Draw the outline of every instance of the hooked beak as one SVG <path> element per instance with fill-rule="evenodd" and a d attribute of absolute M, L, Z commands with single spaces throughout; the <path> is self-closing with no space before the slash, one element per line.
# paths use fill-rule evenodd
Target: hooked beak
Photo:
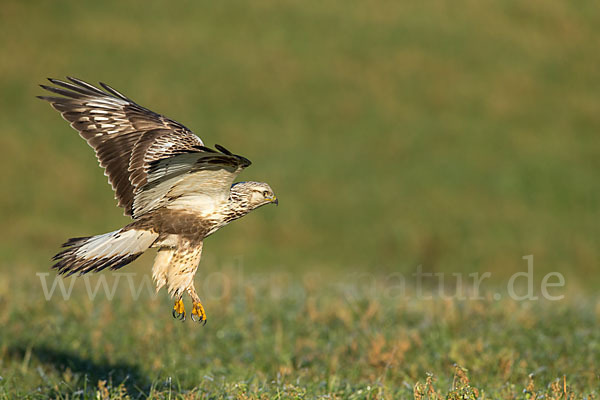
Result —
<path fill-rule="evenodd" d="M 273 203 L 277 206 L 278 204 L 278 200 L 276 196 L 275 195 L 271 201 Z"/>

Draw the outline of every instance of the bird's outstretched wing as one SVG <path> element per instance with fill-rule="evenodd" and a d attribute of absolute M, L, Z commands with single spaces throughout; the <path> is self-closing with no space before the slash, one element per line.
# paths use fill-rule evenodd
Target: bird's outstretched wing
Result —
<path fill-rule="evenodd" d="M 216 205 L 227 199 L 234 180 L 240 172 L 251 164 L 249 160 L 241 156 L 233 154 L 220 145 L 215 145 L 218 151 L 205 147 L 201 147 L 199 152 L 182 154 L 152 162 L 147 175 L 147 182 L 135 196 L 133 207 L 135 217 L 165 206 L 198 211 L 204 209 L 208 212 L 212 211 Z"/>
<path fill-rule="evenodd" d="M 40 85 L 44 89 L 61 96 L 38 96 L 52 105 L 80 134 L 95 151 L 100 164 L 104 169 L 120 206 L 125 209 L 125 215 L 136 217 L 152 209 L 154 205 L 164 204 L 165 199 L 153 196 L 167 196 L 172 189 L 191 175 L 199 174 L 210 180 L 225 174 L 226 178 L 220 185 L 220 192 L 233 175 L 232 181 L 242 168 L 249 165 L 249 161 L 218 146 L 219 152 L 204 147 L 202 140 L 183 125 L 141 106 L 109 86 L 100 82 L 102 90 L 76 78 L 68 77 L 68 82 L 52 79 L 48 80 L 56 86 Z M 213 191 L 218 189 L 207 184 L 204 189 Z"/>

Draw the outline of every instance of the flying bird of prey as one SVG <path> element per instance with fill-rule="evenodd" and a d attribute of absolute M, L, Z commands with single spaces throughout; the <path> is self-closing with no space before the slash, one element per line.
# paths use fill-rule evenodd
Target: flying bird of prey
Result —
<path fill-rule="evenodd" d="M 201 256 L 204 239 L 227 224 L 266 204 L 278 204 L 277 198 L 268 184 L 259 182 L 233 182 L 239 173 L 251 164 L 249 160 L 218 145 L 213 149 L 204 146 L 202 140 L 183 125 L 143 107 L 106 84 L 99 83 L 104 90 L 69 76 L 67 81 L 48 79 L 54 86 L 40 85 L 55 96 L 37 96 L 51 103 L 90 146 L 94 149 L 100 165 L 105 171 L 119 204 L 133 221 L 121 229 L 100 235 L 70 239 L 63 245 L 64 249 L 53 258 L 56 262 L 53 267 L 61 274 L 97 272 L 109 268 L 114 270 L 129 264 L 149 248 L 159 248 L 152 271 L 158 292 L 164 285 L 175 300 L 173 316 L 185 320 L 186 314 L 182 298 L 186 291 L 193 301 L 192 320 L 206 323 L 206 315 L 200 299 L 195 290 L 193 281 Z"/>

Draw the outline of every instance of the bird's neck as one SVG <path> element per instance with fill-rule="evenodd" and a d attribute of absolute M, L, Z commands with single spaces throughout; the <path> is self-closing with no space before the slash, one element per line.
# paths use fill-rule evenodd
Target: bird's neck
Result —
<path fill-rule="evenodd" d="M 230 196 L 227 200 L 220 205 L 212 214 L 211 219 L 213 222 L 213 229 L 211 229 L 210 234 L 214 233 L 217 230 L 233 221 L 242 217 L 252 210 L 248 205 L 248 204 L 243 198 L 236 196 Z"/>
<path fill-rule="evenodd" d="M 242 197 L 234 195 L 230 195 L 228 199 L 224 204 L 222 208 L 222 214 L 227 223 L 240 218 L 244 216 L 249 213 L 252 209 L 249 205 L 246 199 Z"/>

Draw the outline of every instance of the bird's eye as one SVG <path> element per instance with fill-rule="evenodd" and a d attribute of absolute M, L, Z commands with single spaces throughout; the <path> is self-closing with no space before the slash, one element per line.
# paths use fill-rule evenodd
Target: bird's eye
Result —
<path fill-rule="evenodd" d="M 263 195 L 264 197 L 268 197 L 269 196 L 269 192 L 265 190 L 264 192 L 263 190 Z"/>

